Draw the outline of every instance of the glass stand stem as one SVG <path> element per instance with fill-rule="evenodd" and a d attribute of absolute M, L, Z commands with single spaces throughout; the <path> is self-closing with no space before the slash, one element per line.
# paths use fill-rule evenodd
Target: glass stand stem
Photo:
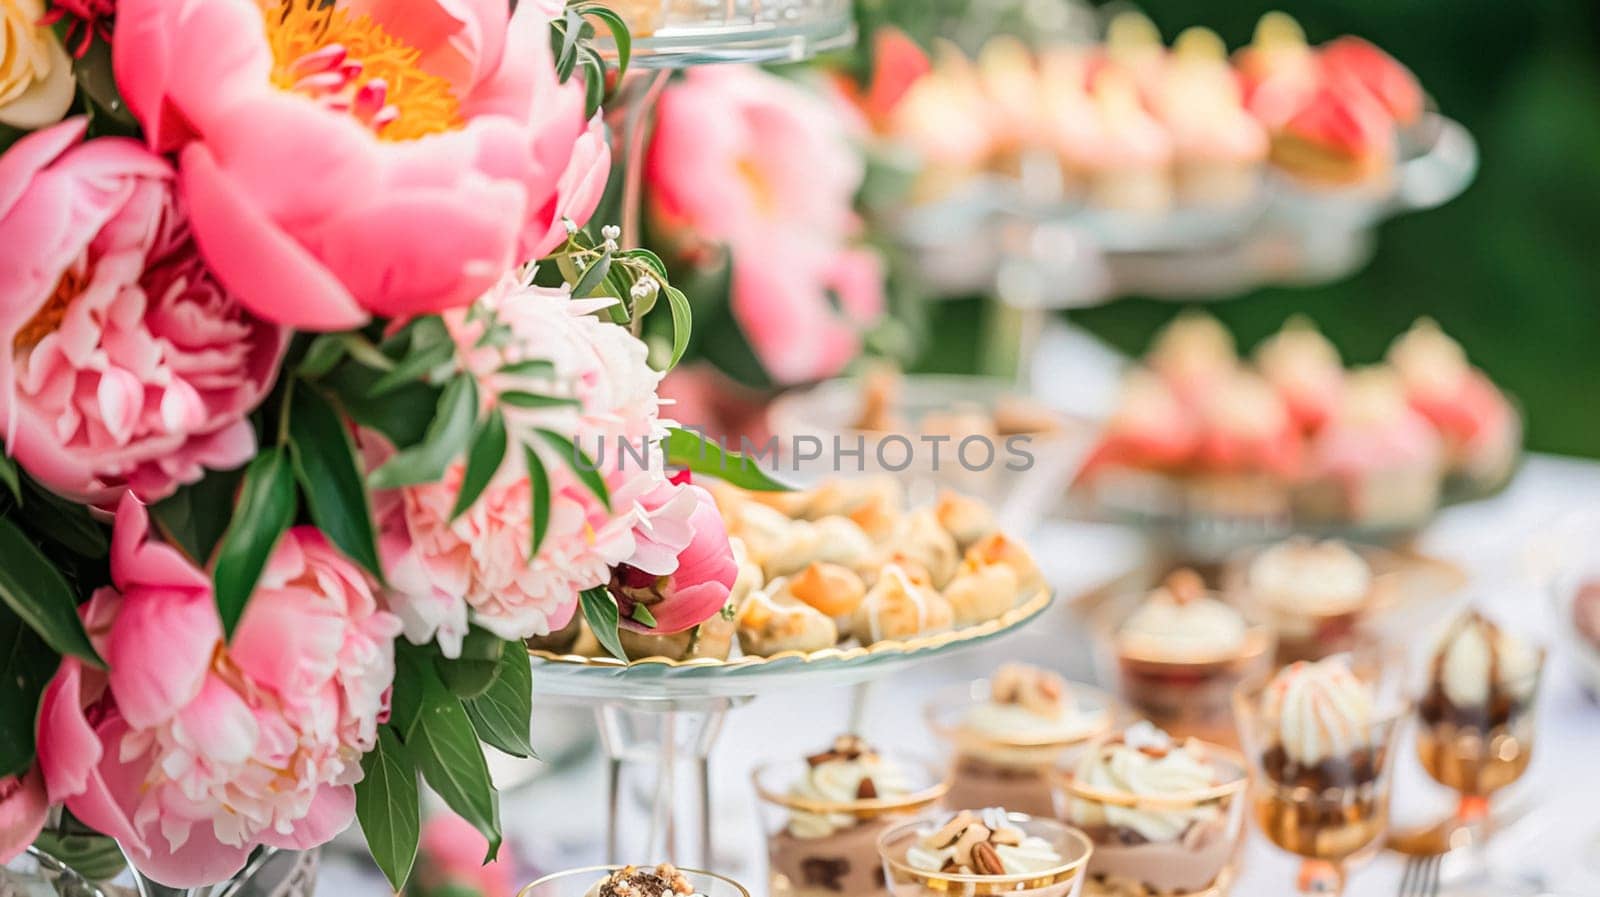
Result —
<path fill-rule="evenodd" d="M 690 701 L 605 703 L 595 710 L 607 762 L 607 813 L 606 862 L 646 864 L 666 861 L 705 869 L 712 866 L 711 800 L 708 759 L 725 715 L 734 702 L 726 698 L 707 698 Z"/>

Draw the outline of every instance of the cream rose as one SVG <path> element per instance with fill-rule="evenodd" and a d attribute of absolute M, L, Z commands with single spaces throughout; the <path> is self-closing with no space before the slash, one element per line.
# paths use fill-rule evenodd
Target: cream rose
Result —
<path fill-rule="evenodd" d="M 0 123 L 27 130 L 43 127 L 63 119 L 71 103 L 75 88 L 71 62 L 54 32 L 49 27 L 38 24 L 45 14 L 43 0 L 0 0 Z"/>

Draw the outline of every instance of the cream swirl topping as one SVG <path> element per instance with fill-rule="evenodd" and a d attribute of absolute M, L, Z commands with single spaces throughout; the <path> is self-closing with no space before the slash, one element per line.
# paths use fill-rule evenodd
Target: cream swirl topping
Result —
<path fill-rule="evenodd" d="M 1447 631 L 1436 656 L 1439 683 L 1448 699 L 1458 707 L 1480 707 L 1488 704 L 1495 685 L 1515 700 L 1524 700 L 1531 696 L 1537 685 L 1542 659 L 1539 649 L 1503 630 L 1475 610 L 1461 618 Z"/>
<path fill-rule="evenodd" d="M 1471 370 L 1466 354 L 1460 344 L 1444 333 L 1436 322 L 1428 318 L 1422 318 L 1417 320 L 1407 332 L 1396 339 L 1388 352 L 1388 359 L 1398 371 L 1408 389 L 1428 395 L 1452 394 Z"/>
<path fill-rule="evenodd" d="M 1104 709 L 1084 707 L 1076 700 L 1066 682 L 1054 673 L 1020 664 L 1008 664 L 997 670 L 990 683 L 990 700 L 972 706 L 963 717 L 963 727 L 985 741 L 1020 743 L 1066 742 L 1082 738 L 1106 724 L 1107 714 Z"/>
<path fill-rule="evenodd" d="M 1026 834 L 1013 824 L 1003 809 L 990 808 L 977 812 L 961 811 L 940 824 L 918 830 L 917 840 L 908 848 L 905 863 L 920 871 L 975 875 L 1018 875 L 1043 872 L 1061 866 L 1064 858 L 1047 839 Z"/>
<path fill-rule="evenodd" d="M 1253 561 L 1247 574 L 1250 591 L 1257 599 L 1281 609 L 1320 615 L 1334 615 L 1354 611 L 1364 604 L 1372 588 L 1372 573 L 1366 562 L 1344 543 L 1333 540 L 1315 542 L 1305 539 L 1294 539 L 1268 548 Z"/>
<path fill-rule="evenodd" d="M 1173 796 L 1199 792 L 1218 784 L 1218 772 L 1201 756 L 1196 743 L 1175 744 L 1167 733 L 1147 722 L 1140 722 L 1131 727 L 1117 740 L 1108 742 L 1083 757 L 1075 773 L 1077 782 L 1096 791 L 1136 796 Z M 1193 824 L 1217 817 L 1221 811 L 1215 803 L 1198 803 L 1188 807 L 1165 809 L 1134 808 L 1074 797 L 1071 805 L 1073 821 L 1082 826 L 1105 826 L 1131 830 L 1152 843 L 1179 839 Z"/>
<path fill-rule="evenodd" d="M 1192 571 L 1180 570 L 1170 577 L 1166 585 L 1153 591 L 1120 628 L 1117 635 L 1118 644 L 1123 653 L 1166 662 L 1205 662 L 1235 654 L 1243 647 L 1247 637 L 1247 624 L 1239 611 L 1219 600 L 1205 595 L 1202 582 Z"/>
<path fill-rule="evenodd" d="M 1357 750 L 1371 746 L 1376 704 L 1372 688 L 1355 675 L 1345 654 L 1312 663 L 1297 662 L 1281 670 L 1268 685 L 1263 700 L 1263 716 L 1275 724 L 1285 756 L 1306 767 L 1315 766 L 1328 759 L 1340 759 Z"/>
<path fill-rule="evenodd" d="M 902 768 L 854 736 L 846 735 L 836 739 L 831 750 L 807 758 L 807 774 L 790 786 L 789 796 L 800 801 L 845 806 L 866 800 L 893 799 L 908 796 L 912 791 L 912 784 Z M 858 818 L 851 812 L 822 813 L 796 809 L 791 811 L 787 830 L 797 838 L 810 839 L 826 837 L 856 824 Z"/>

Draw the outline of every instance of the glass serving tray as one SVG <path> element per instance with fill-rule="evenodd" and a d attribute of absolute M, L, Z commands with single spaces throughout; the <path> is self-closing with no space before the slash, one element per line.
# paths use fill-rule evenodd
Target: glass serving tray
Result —
<path fill-rule="evenodd" d="M 1015 631 L 1044 612 L 1054 600 L 1049 590 L 1039 590 L 1001 616 L 980 624 L 906 640 L 883 640 L 868 646 L 842 646 L 809 652 L 787 651 L 768 656 L 738 656 L 725 660 L 702 658 L 686 661 L 652 658 L 627 663 L 611 657 L 592 657 L 530 649 L 534 667 L 534 690 L 537 695 L 633 703 L 716 698 L 747 698 L 786 688 L 842 686 L 879 678 L 914 665 L 970 648 Z"/>
<path fill-rule="evenodd" d="M 850 0 L 609 0 L 607 4 L 621 12 L 633 29 L 632 66 L 654 69 L 679 68 L 701 64 L 730 62 L 753 63 L 799 61 L 824 51 L 851 45 L 856 35 Z M 615 47 L 603 33 L 596 44 L 603 54 L 614 55 Z"/>

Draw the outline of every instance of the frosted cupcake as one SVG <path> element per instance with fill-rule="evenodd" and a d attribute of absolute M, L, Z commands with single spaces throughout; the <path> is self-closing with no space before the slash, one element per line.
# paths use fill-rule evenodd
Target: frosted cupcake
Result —
<path fill-rule="evenodd" d="M 1309 319 L 1297 316 L 1290 319 L 1280 331 L 1261 344 L 1255 352 L 1257 367 L 1285 402 L 1291 416 L 1303 432 L 1312 433 L 1321 428 L 1338 409 L 1343 390 L 1344 369 L 1338 352 Z"/>
<path fill-rule="evenodd" d="M 1180 34 L 1164 72 L 1156 99 L 1157 113 L 1171 134 L 1175 152 L 1175 173 L 1179 202 L 1192 206 L 1236 206 L 1251 200 L 1259 190 L 1261 173 L 1269 148 L 1265 131 L 1243 106 L 1239 85 L 1227 62 L 1226 49 L 1215 33 L 1203 28 L 1191 28 Z"/>
<path fill-rule="evenodd" d="M 1245 574 L 1245 593 L 1262 618 L 1270 622 L 1276 631 L 1278 663 L 1287 664 L 1297 660 L 1314 660 L 1353 649 L 1360 642 L 1363 617 L 1378 597 L 1378 584 L 1367 561 L 1347 545 L 1336 540 L 1316 541 L 1299 537 L 1268 547 L 1251 558 Z"/>
<path fill-rule="evenodd" d="M 1427 519 L 1438 505 L 1444 459 L 1443 446 L 1434 428 L 1408 405 L 1401 383 L 1391 370 L 1369 367 L 1350 374 L 1338 412 L 1317 435 L 1310 448 L 1310 482 L 1297 495 L 1298 510 L 1309 519 L 1373 526 L 1411 526 Z"/>
<path fill-rule="evenodd" d="M 1444 437 L 1450 471 L 1482 487 L 1493 486 L 1508 478 L 1516 461 L 1521 439 L 1520 421 L 1510 403 L 1484 373 L 1470 364 L 1462 347 L 1442 331 L 1431 319 L 1419 319 L 1389 350 L 1388 359 L 1400 376 L 1409 404 L 1431 422 Z"/>

